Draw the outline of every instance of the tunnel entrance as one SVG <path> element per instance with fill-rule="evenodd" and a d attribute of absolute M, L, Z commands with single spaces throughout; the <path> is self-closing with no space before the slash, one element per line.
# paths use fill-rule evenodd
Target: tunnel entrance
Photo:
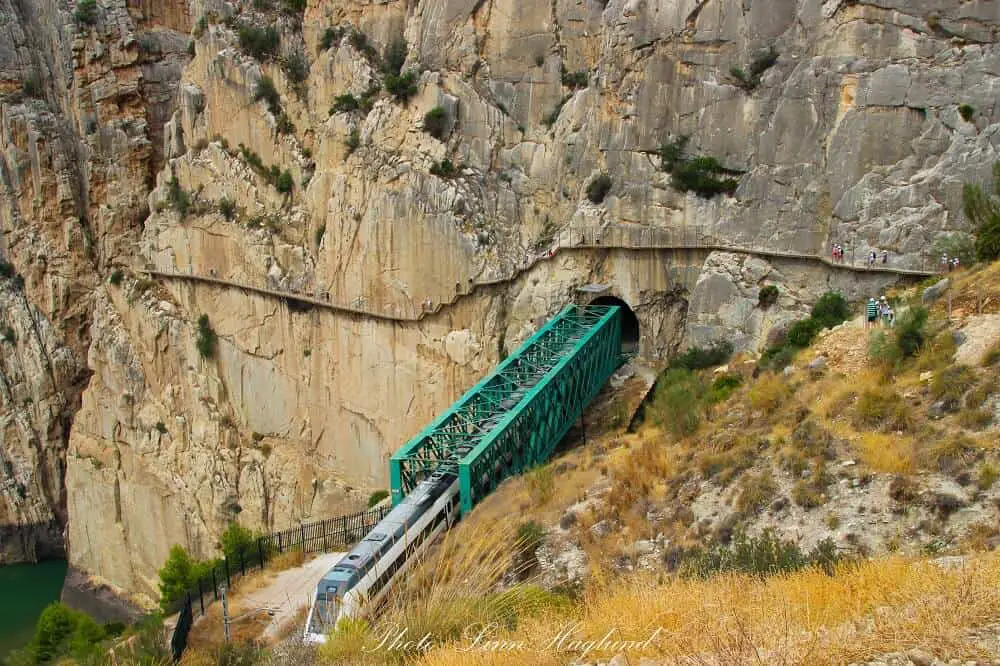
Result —
<path fill-rule="evenodd" d="M 634 354 L 639 351 L 639 344 L 640 330 L 638 318 L 630 306 L 623 300 L 614 296 L 600 296 L 589 303 L 593 305 L 616 306 L 621 308 L 622 314 L 621 353 Z"/>

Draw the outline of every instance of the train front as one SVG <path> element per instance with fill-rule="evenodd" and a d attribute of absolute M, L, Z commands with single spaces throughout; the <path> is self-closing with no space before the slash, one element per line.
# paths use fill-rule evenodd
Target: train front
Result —
<path fill-rule="evenodd" d="M 345 595 L 348 589 L 353 571 L 343 570 L 335 568 L 326 574 L 317 586 L 316 594 L 307 621 L 304 633 L 304 639 L 306 643 L 318 644 L 326 642 L 327 636 L 335 627 L 341 613 Z"/>

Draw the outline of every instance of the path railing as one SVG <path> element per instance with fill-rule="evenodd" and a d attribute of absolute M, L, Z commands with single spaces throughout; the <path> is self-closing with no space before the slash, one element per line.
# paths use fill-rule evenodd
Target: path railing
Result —
<path fill-rule="evenodd" d="M 369 510 L 303 525 L 256 538 L 249 548 L 240 551 L 230 558 L 224 557 L 213 564 L 209 573 L 203 576 L 170 608 L 171 612 L 179 612 L 178 619 L 170 640 L 171 650 L 175 663 L 179 661 L 187 645 L 189 634 L 195 619 L 204 616 L 212 603 L 219 600 L 220 586 L 224 584 L 228 590 L 233 582 L 250 572 L 264 568 L 269 560 L 282 553 L 292 551 L 307 553 L 328 551 L 334 548 L 352 546 L 392 509 L 388 506 L 379 506 Z"/>
<path fill-rule="evenodd" d="M 923 277 L 936 273 L 933 257 L 919 257 L 917 264 L 899 265 L 900 257 L 893 257 L 883 265 L 881 256 L 871 265 L 867 260 L 860 262 L 846 251 L 844 260 L 837 260 L 828 252 L 820 254 L 793 249 L 794 235 L 788 235 L 784 249 L 779 247 L 783 242 L 773 238 L 762 244 L 755 240 L 743 241 L 718 236 L 699 227 L 666 228 L 629 224 L 617 224 L 600 226 L 568 225 L 540 244 L 545 250 L 528 252 L 521 264 L 504 276 L 486 280 L 457 283 L 454 295 L 448 301 L 412 303 L 396 303 L 382 309 L 367 307 L 363 295 L 342 302 L 331 299 L 329 292 L 313 294 L 248 284 L 215 276 L 174 271 L 151 268 L 146 271 L 151 277 L 191 281 L 235 288 L 326 309 L 375 319 L 399 322 L 417 321 L 437 313 L 479 289 L 506 284 L 515 280 L 539 263 L 553 259 L 561 252 L 600 249 L 620 249 L 642 251 L 723 251 L 772 258 L 782 258 L 820 262 L 832 268 L 864 273 L 882 273 Z M 675 280 L 689 281 L 691 266 L 686 266 L 681 279 L 680 267 L 667 266 Z"/>

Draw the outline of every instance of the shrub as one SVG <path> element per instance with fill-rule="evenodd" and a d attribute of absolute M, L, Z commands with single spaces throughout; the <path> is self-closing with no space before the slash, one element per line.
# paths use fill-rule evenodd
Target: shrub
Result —
<path fill-rule="evenodd" d="M 659 148 L 659 153 L 661 160 L 661 169 L 668 173 L 673 173 L 678 166 L 685 161 L 686 146 L 690 137 L 685 136 L 681 136 L 674 140 L 665 141 Z"/>
<path fill-rule="evenodd" d="M 689 370 L 680 368 L 666 370 L 658 379 L 652 402 L 647 406 L 646 413 L 658 426 L 665 427 L 677 436 L 689 435 L 696 431 L 699 423 L 700 402 L 704 388 L 699 378 Z"/>
<path fill-rule="evenodd" d="M 766 309 L 777 302 L 779 295 L 779 288 L 775 285 L 768 285 L 763 287 L 759 290 L 758 301 L 758 305 L 762 308 Z"/>
<path fill-rule="evenodd" d="M 516 540 L 517 550 L 524 555 L 533 557 L 535 552 L 541 545 L 544 539 L 545 533 L 542 527 L 536 521 L 528 521 L 518 526 Z"/>
<path fill-rule="evenodd" d="M 589 183 L 586 192 L 587 197 L 593 204 L 599 204 L 603 202 L 606 196 L 610 191 L 612 187 L 612 179 L 606 174 L 601 174 Z"/>
<path fill-rule="evenodd" d="M 278 192 L 285 194 L 291 193 L 294 183 L 292 175 L 289 170 L 286 170 L 280 174 L 275 183 L 275 186 Z"/>
<path fill-rule="evenodd" d="M 269 111 L 276 116 L 281 112 L 280 96 L 271 78 L 267 76 L 263 76 L 258 82 L 255 89 L 254 101 L 264 100 L 267 104 Z"/>
<path fill-rule="evenodd" d="M 371 493 L 368 499 L 368 507 L 370 508 L 374 507 L 378 504 L 390 494 L 388 490 L 382 489 Z"/>
<path fill-rule="evenodd" d="M 910 408 L 898 393 L 888 387 L 880 387 L 863 391 L 856 402 L 854 422 L 855 426 L 876 429 L 886 432 L 901 430 L 908 431 L 913 428 L 914 423 Z"/>
<path fill-rule="evenodd" d="M 682 192 L 692 191 L 704 198 L 711 198 L 721 193 L 731 194 L 735 191 L 739 182 L 733 178 L 722 178 L 718 176 L 730 173 L 714 157 L 694 157 L 680 162 L 673 168 L 671 185 Z"/>
<path fill-rule="evenodd" d="M 232 220 L 236 214 L 236 205 L 234 201 L 226 197 L 224 197 L 218 201 L 218 209 L 220 214 L 227 220 Z"/>
<path fill-rule="evenodd" d="M 280 134 L 294 134 L 295 127 L 291 120 L 286 113 L 280 112 L 277 117 L 276 124 L 276 131 Z"/>
<path fill-rule="evenodd" d="M 444 138 L 448 120 L 447 114 L 444 108 L 440 106 L 436 106 L 425 114 L 423 122 L 424 131 L 440 141 Z"/>
<path fill-rule="evenodd" d="M 749 395 L 750 404 L 756 410 L 761 410 L 768 414 L 772 413 L 777 410 L 790 394 L 790 389 L 778 375 L 770 374 L 757 380 L 755 384 L 750 388 Z"/>
<path fill-rule="evenodd" d="M 683 368 L 689 370 L 695 370 L 704 369 L 720 365 L 726 362 L 732 354 L 733 350 L 732 344 L 727 341 L 717 341 L 707 348 L 695 346 L 670 360 L 669 368 Z"/>
<path fill-rule="evenodd" d="M 762 368 L 777 371 L 782 370 L 790 364 L 793 360 L 799 348 L 786 344 L 778 346 L 767 348 L 761 355 L 758 365 Z"/>
<path fill-rule="evenodd" d="M 417 78 L 417 71 L 410 70 L 401 75 L 387 74 L 385 78 L 385 86 L 387 91 L 398 101 L 405 103 L 418 92 L 418 88 L 416 84 Z"/>
<path fill-rule="evenodd" d="M 405 62 L 407 54 L 407 45 L 405 41 L 401 39 L 397 39 L 388 44 L 385 51 L 383 61 L 383 68 L 386 73 L 395 76 L 399 75 Z"/>
<path fill-rule="evenodd" d="M 263 27 L 249 26 L 241 26 L 238 31 L 238 37 L 241 49 L 258 60 L 267 60 L 272 58 L 277 54 L 280 43 L 280 35 L 276 28 L 272 26 Z"/>
<path fill-rule="evenodd" d="M 13 329 L 8 326 L 4 326 L 0 331 L 0 339 L 8 343 L 12 344 L 16 344 L 16 335 Z"/>
<path fill-rule="evenodd" d="M 743 476 L 740 483 L 740 490 L 736 502 L 736 509 L 744 514 L 757 514 L 770 503 L 777 491 L 777 486 L 770 473 L 766 471 L 758 475 L 748 474 Z"/>
<path fill-rule="evenodd" d="M 209 318 L 207 314 L 203 314 L 199 317 L 198 324 L 197 348 L 202 358 L 208 359 L 215 357 L 217 342 L 217 335 L 211 327 L 209 322 Z"/>
<path fill-rule="evenodd" d="M 286 14 L 297 15 L 301 15 L 306 9 L 307 0 L 282 0 L 282 9 Z"/>
<path fill-rule="evenodd" d="M 78 0 L 74 14 L 74 19 L 78 25 L 94 25 L 97 21 L 97 5 L 96 0 Z"/>
<path fill-rule="evenodd" d="M 44 93 L 41 85 L 34 74 L 33 74 L 24 79 L 22 86 L 22 91 L 25 96 L 33 98 L 42 98 Z"/>
<path fill-rule="evenodd" d="M 373 45 L 370 43 L 366 34 L 356 29 L 350 33 L 349 40 L 351 46 L 357 50 L 369 60 L 375 60 L 377 57 L 377 53 Z"/>
<path fill-rule="evenodd" d="M 0 259 L 0 277 L 5 278 L 10 278 L 15 275 L 15 271 L 13 266 L 9 263 Z"/>
<path fill-rule="evenodd" d="M 360 106 L 360 102 L 354 95 L 347 93 L 334 97 L 334 102 L 330 109 L 330 115 L 333 115 L 337 113 L 347 113 L 357 110 Z"/>
<path fill-rule="evenodd" d="M 813 471 L 809 479 L 801 480 L 792 488 L 792 499 L 797 505 L 807 509 L 815 508 L 824 504 L 826 500 L 825 490 L 829 480 L 820 461 L 813 464 Z"/>
<path fill-rule="evenodd" d="M 963 189 L 963 206 L 966 217 L 976 225 L 976 256 L 979 261 L 990 261 L 1000 258 L 1000 200 L 996 197 L 1000 196 L 1000 160 L 993 167 L 993 181 L 994 196 L 990 196 L 978 185 L 966 184 Z"/>
<path fill-rule="evenodd" d="M 713 381 L 706 396 L 706 403 L 713 404 L 725 401 L 742 383 L 743 379 L 742 375 L 735 373 L 723 373 Z"/>
<path fill-rule="evenodd" d="M 983 463 L 979 468 L 977 478 L 977 485 L 980 490 L 985 491 L 989 490 L 1000 477 L 1000 471 L 994 466 L 988 463 Z"/>
<path fill-rule="evenodd" d="M 320 41 L 320 46 L 323 51 L 330 49 L 334 44 L 340 40 L 343 35 L 343 30 L 335 27 L 327 27 L 324 32 Z"/>
<path fill-rule="evenodd" d="M 235 522 L 230 522 L 227 528 L 220 537 L 220 543 L 225 557 L 230 560 L 239 561 L 241 553 L 245 556 L 251 554 L 256 554 L 257 550 L 257 546 L 256 542 L 259 535 L 244 527 Z"/>
<path fill-rule="evenodd" d="M 162 421 L 155 423 L 155 429 L 161 434 L 166 434 L 167 430 L 166 426 L 165 425 Z"/>
<path fill-rule="evenodd" d="M 123 280 L 124 274 L 121 269 L 115 269 L 111 274 L 109 280 L 110 284 L 116 287 L 120 286 Z"/>
<path fill-rule="evenodd" d="M 100 650 L 99 643 L 108 637 L 107 631 L 84 614 L 73 610 L 59 602 L 53 602 L 42 611 L 36 624 L 35 632 L 26 650 L 35 663 L 55 662 L 67 657 L 81 661 L 99 660 Z"/>
<path fill-rule="evenodd" d="M 850 317 L 850 309 L 845 298 L 841 293 L 835 292 L 825 292 L 814 305 L 811 311 L 811 318 L 817 322 L 822 328 L 831 328 L 838 325 Z"/>
<path fill-rule="evenodd" d="M 749 537 L 739 532 L 733 539 L 731 546 L 726 548 L 717 546 L 706 552 L 696 548 L 686 554 L 682 571 L 686 574 L 706 578 L 719 573 L 732 572 L 764 577 L 797 570 L 810 566 L 820 566 L 831 576 L 838 558 L 835 544 L 829 539 L 822 541 L 808 554 L 804 554 L 795 542 L 780 539 L 769 528 L 758 537 Z"/>
<path fill-rule="evenodd" d="M 210 562 L 203 562 L 193 559 L 181 545 L 175 545 L 171 548 L 168 558 L 159 572 L 160 607 L 163 612 L 167 613 L 172 612 L 175 602 L 183 598 L 189 589 L 209 572 L 214 563 Z"/>
<path fill-rule="evenodd" d="M 308 78 L 309 70 L 309 63 L 304 53 L 296 51 L 283 59 L 282 64 L 282 68 L 287 78 L 294 84 L 302 83 Z"/>
<path fill-rule="evenodd" d="M 958 111 L 963 120 L 967 122 L 971 121 L 972 118 L 975 113 L 975 108 L 968 104 L 962 104 L 958 106 Z"/>
<path fill-rule="evenodd" d="M 571 73 L 567 72 L 565 66 L 563 66 L 561 76 L 562 85 L 574 89 L 587 87 L 589 82 L 588 71 L 582 70 Z"/>
<path fill-rule="evenodd" d="M 360 144 L 360 136 L 358 131 L 356 128 L 352 128 L 345 142 L 345 146 L 347 147 L 347 156 L 350 156 L 357 148 Z"/>
<path fill-rule="evenodd" d="M 189 194 L 181 188 L 176 176 L 172 176 L 171 180 L 168 183 L 168 201 L 172 208 L 180 214 L 181 219 L 184 219 L 189 211 L 191 203 Z"/>
<path fill-rule="evenodd" d="M 787 337 L 788 344 L 795 347 L 802 348 L 809 346 L 822 327 L 817 321 L 810 317 L 795 322 L 789 330 Z"/>
<path fill-rule="evenodd" d="M 897 365 L 901 359 L 901 353 L 894 340 L 892 340 L 882 331 L 876 331 L 871 334 L 868 343 L 868 348 L 867 352 L 869 360 L 874 364 L 890 367 Z"/>
<path fill-rule="evenodd" d="M 933 398 L 944 403 L 944 408 L 950 411 L 958 408 L 963 394 L 975 384 L 975 375 L 969 367 L 962 365 L 952 365 L 937 373 L 931 382 L 930 391 Z"/>
<path fill-rule="evenodd" d="M 458 170 L 451 160 L 447 158 L 439 162 L 436 162 L 432 164 L 429 171 L 433 175 L 444 178 L 450 178 L 456 176 L 458 172 Z"/>
<path fill-rule="evenodd" d="M 204 33 L 208 26 L 207 19 L 206 15 L 201 15 L 195 25 L 193 32 L 194 37 L 197 39 L 201 37 Z"/>
<path fill-rule="evenodd" d="M 924 307 L 913 307 L 901 314 L 895 326 L 895 342 L 902 357 L 911 357 L 917 354 L 924 345 L 925 337 L 925 326 L 927 321 L 928 313 Z"/>

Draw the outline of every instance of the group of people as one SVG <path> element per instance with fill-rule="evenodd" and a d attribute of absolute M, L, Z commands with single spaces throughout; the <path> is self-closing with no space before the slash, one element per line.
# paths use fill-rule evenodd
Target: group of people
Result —
<path fill-rule="evenodd" d="M 887 327 L 893 327 L 895 320 L 895 313 L 883 294 L 878 301 L 873 296 L 868 301 L 866 309 L 866 328 Z"/>
<path fill-rule="evenodd" d="M 888 250 L 883 250 L 880 252 L 876 250 L 871 250 L 868 255 L 867 259 L 869 268 L 874 268 L 879 261 L 879 255 L 881 258 L 881 263 L 885 266 L 888 262 Z M 834 261 L 844 263 L 845 252 L 843 245 L 836 243 L 832 245 L 831 256 Z"/>
<path fill-rule="evenodd" d="M 879 254 L 877 250 L 870 250 L 868 257 L 868 266 L 872 269 L 878 262 L 878 258 Z M 882 249 L 881 254 L 881 262 L 884 266 L 888 263 L 888 251 Z"/>
<path fill-rule="evenodd" d="M 950 272 L 958 269 L 960 265 L 960 261 L 958 257 L 949 257 L 945 252 L 941 257 L 941 268 L 942 272 Z"/>

